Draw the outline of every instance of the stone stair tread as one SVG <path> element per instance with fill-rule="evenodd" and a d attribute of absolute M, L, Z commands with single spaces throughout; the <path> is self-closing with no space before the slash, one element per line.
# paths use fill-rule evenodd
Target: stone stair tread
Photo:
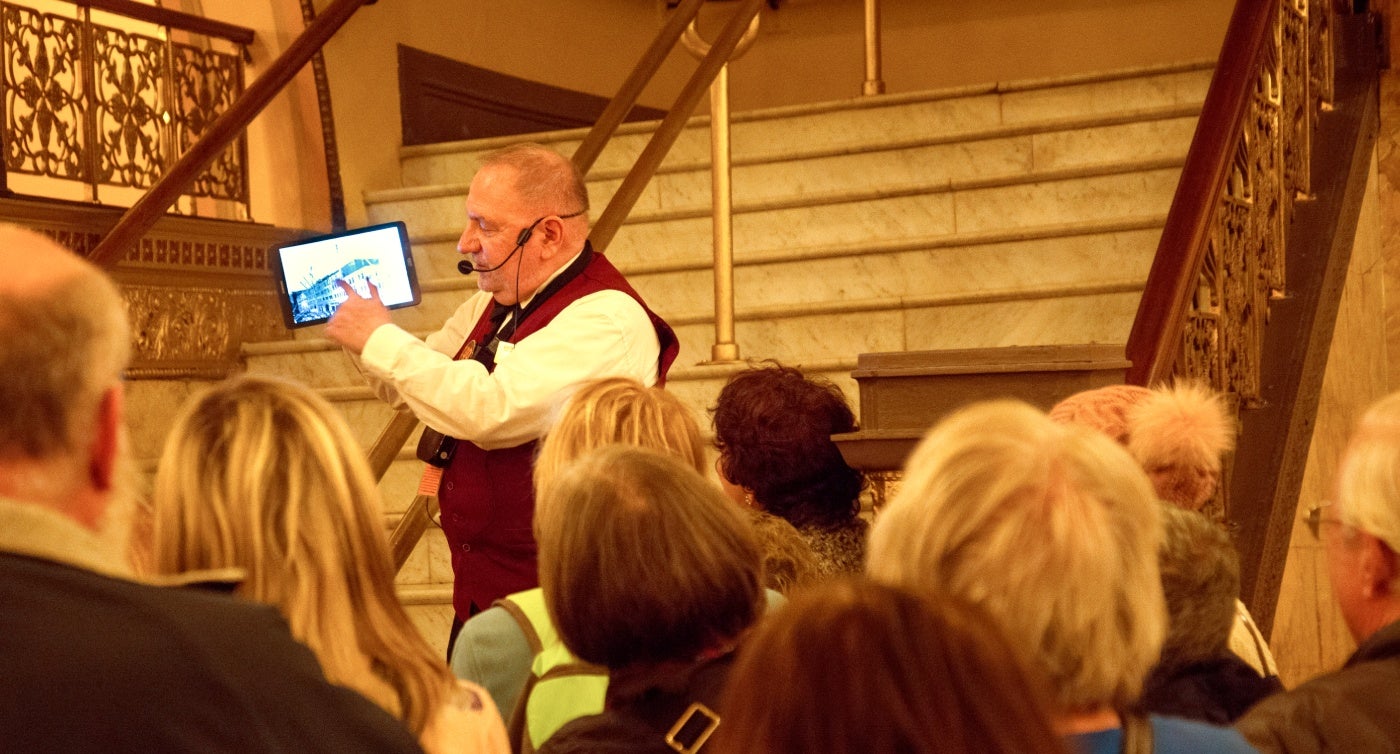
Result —
<path fill-rule="evenodd" d="M 917 138 L 890 140 L 871 146 L 852 145 L 796 150 L 772 154 L 748 154 L 743 144 L 735 144 L 731 166 L 738 168 L 807 161 L 831 157 L 880 154 L 949 144 L 986 142 L 1016 136 L 1077 131 L 1200 115 L 1201 102 L 1185 104 L 1124 110 L 1110 115 L 1070 116 L 991 127 L 975 127 Z M 365 191 L 366 202 L 371 204 L 448 197 L 464 197 L 468 190 L 469 180 L 415 186 L 398 187 Z M 711 162 L 707 159 L 663 163 L 655 175 L 662 176 L 709 171 Z M 590 184 L 616 180 L 626 176 L 627 168 L 592 170 L 587 178 Z"/>
<path fill-rule="evenodd" d="M 871 109 L 992 94 L 1024 92 L 1104 83 L 1180 73 L 1213 70 L 1216 60 L 1203 60 L 1025 80 L 960 86 L 925 91 L 864 96 L 826 102 L 794 105 L 731 113 L 731 123 L 744 123 L 831 112 L 837 110 Z M 400 147 L 400 159 L 437 156 L 465 151 L 488 151 L 519 142 L 518 135 Z M 579 140 L 586 136 L 589 130 L 585 127 L 534 134 L 531 139 L 545 144 Z M 615 133 L 622 135 L 645 133 L 655 129 L 659 121 L 640 121 L 621 124 Z M 709 116 L 701 115 L 688 120 L 687 128 L 708 128 Z"/>

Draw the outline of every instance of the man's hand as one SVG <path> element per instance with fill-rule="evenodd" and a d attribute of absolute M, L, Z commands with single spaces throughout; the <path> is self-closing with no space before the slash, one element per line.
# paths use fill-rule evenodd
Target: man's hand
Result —
<path fill-rule="evenodd" d="M 370 336 L 378 327 L 391 322 L 389 311 L 383 304 L 376 286 L 371 282 L 366 281 L 369 288 L 370 297 L 361 297 L 344 279 L 335 281 L 347 295 L 347 300 L 343 302 L 328 322 L 325 331 L 325 335 L 359 356 Z"/>

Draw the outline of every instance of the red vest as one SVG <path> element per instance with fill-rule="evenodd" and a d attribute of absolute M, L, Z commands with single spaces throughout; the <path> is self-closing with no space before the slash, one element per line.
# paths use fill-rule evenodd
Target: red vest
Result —
<path fill-rule="evenodd" d="M 459 440 L 452 460 L 444 470 L 439 492 L 443 528 L 450 548 L 454 577 L 454 610 L 463 619 L 469 616 L 472 603 L 483 610 L 497 599 L 538 585 L 536 549 L 532 528 L 534 501 L 532 476 L 537 440 L 504 449 L 486 450 L 469 441 Z M 538 306 L 520 323 L 510 340 L 518 342 L 547 326 L 559 312 L 578 299 L 603 290 L 618 290 L 630 296 L 643 307 L 655 328 L 660 346 L 657 383 L 660 387 L 680 348 L 673 329 L 651 310 L 606 257 L 590 251 L 592 258 L 580 273 Z M 485 310 L 468 337 L 480 344 L 488 340 L 494 328 L 490 316 L 497 305 L 494 301 Z"/>

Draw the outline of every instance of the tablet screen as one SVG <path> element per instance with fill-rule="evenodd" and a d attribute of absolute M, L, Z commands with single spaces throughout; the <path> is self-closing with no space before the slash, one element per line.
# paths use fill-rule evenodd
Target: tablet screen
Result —
<path fill-rule="evenodd" d="M 279 245 L 273 249 L 274 270 L 281 293 L 281 303 L 285 323 L 290 329 L 326 322 L 346 297 L 336 281 L 345 279 L 361 296 L 368 296 L 371 281 L 378 289 L 382 302 L 390 309 L 414 305 L 420 302 L 420 295 L 404 222 L 393 222 Z"/>

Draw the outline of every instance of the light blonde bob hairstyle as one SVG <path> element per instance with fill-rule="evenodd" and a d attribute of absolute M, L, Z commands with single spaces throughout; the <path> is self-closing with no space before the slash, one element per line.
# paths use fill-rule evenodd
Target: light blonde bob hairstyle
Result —
<path fill-rule="evenodd" d="M 647 448 L 669 454 L 702 474 L 707 472 L 706 446 L 693 412 L 674 395 L 658 387 L 648 387 L 634 379 L 619 376 L 590 381 L 580 386 L 564 404 L 551 429 L 542 443 L 534 468 L 534 482 L 537 498 L 542 497 L 551 483 L 570 462 L 590 451 L 611 444 L 621 444 Z"/>
<path fill-rule="evenodd" d="M 312 648 L 330 681 L 354 689 L 402 720 L 420 737 L 455 687 L 455 679 L 416 629 L 397 598 L 377 487 L 358 444 L 332 406 L 312 391 L 295 383 L 259 376 L 242 376 L 217 385 L 188 403 L 177 416 L 160 459 L 153 490 L 153 569 L 169 575 L 199 569 L 241 568 L 247 574 L 238 591 L 241 596 L 276 607 L 285 615 L 296 638 Z"/>
<path fill-rule="evenodd" d="M 1123 448 L 1094 431 L 1055 423 L 1039 410 L 1013 400 L 974 404 L 944 419 L 924 438 L 906 465 L 903 485 L 872 530 L 867 571 L 874 579 L 936 596 L 942 594 L 978 605 L 1002 625 L 1012 644 L 1033 653 L 1029 658 L 1048 678 L 1061 713 L 1126 706 L 1135 700 L 1164 640 L 1166 618 L 1157 562 L 1161 528 L 1153 488 L 1138 465 Z"/>

